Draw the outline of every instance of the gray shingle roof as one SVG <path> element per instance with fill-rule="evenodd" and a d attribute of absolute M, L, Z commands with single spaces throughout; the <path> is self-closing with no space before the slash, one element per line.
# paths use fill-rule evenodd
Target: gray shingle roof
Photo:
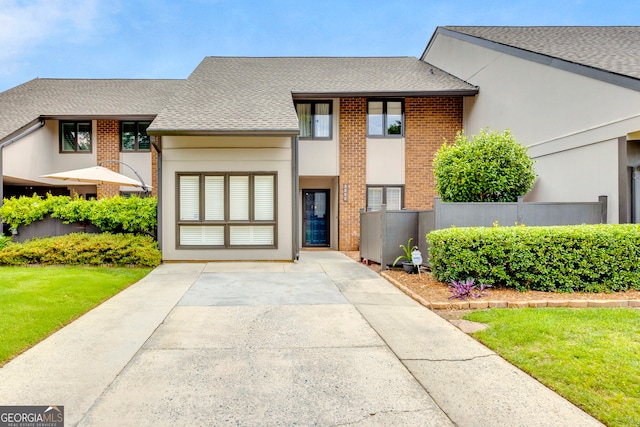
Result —
<path fill-rule="evenodd" d="M 592 27 L 588 26 L 528 27 L 502 27 L 448 26 L 444 29 L 478 38 L 532 52 L 616 74 L 633 78 L 640 79 L 640 26 L 602 26 Z"/>
<path fill-rule="evenodd" d="M 450 94 L 469 95 L 477 93 L 477 88 L 413 57 L 349 57 L 206 57 L 188 79 L 183 89 L 177 93 L 156 118 L 149 129 L 150 133 L 183 133 L 188 134 L 261 132 L 265 133 L 298 134 L 298 122 L 291 97 L 380 96 L 440 95 Z"/>
<path fill-rule="evenodd" d="M 186 80 L 165 80 L 75 79 L 35 79 L 16 87 L 0 93 L 0 141 L 40 117 L 100 117 L 155 116 L 166 103 L 172 94 L 184 84 Z"/>

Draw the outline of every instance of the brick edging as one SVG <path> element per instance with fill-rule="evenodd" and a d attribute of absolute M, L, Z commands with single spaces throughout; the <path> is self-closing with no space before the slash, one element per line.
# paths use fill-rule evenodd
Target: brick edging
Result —
<path fill-rule="evenodd" d="M 519 301 L 483 300 L 440 302 L 430 302 L 384 272 L 381 272 L 380 275 L 410 297 L 429 309 L 473 309 L 496 308 L 514 308 L 537 307 L 563 307 L 578 308 L 595 307 L 622 308 L 630 307 L 633 308 L 640 308 L 640 300 L 541 300 Z"/>

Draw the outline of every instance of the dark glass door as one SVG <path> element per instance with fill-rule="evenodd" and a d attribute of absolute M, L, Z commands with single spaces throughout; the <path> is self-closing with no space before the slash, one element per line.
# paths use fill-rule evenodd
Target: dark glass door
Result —
<path fill-rule="evenodd" d="M 329 246 L 329 190 L 303 190 L 304 214 L 304 237 L 303 246 Z"/>

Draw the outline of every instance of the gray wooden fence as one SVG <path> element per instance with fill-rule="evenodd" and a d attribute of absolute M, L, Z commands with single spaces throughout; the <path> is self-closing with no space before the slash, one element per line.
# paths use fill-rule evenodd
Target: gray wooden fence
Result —
<path fill-rule="evenodd" d="M 600 196 L 598 202 L 561 203 L 553 202 L 523 202 L 521 198 L 517 202 L 509 203 L 444 203 L 439 198 L 435 198 L 433 210 L 421 211 L 388 211 L 384 205 L 380 211 L 360 212 L 360 257 L 365 260 L 376 262 L 385 267 L 391 265 L 396 258 L 404 253 L 399 246 L 406 245 L 408 238 L 413 237 L 412 245 L 417 245 L 423 256 L 424 263 L 428 262 L 428 248 L 425 237 L 431 231 L 455 226 L 460 227 L 482 226 L 491 227 L 497 221 L 500 226 L 512 226 L 520 223 L 530 226 L 595 224 L 607 222 L 607 196 Z"/>
<path fill-rule="evenodd" d="M 34 238 L 60 236 L 72 233 L 86 232 L 87 233 L 101 233 L 101 230 L 92 224 L 82 224 L 78 223 L 64 224 L 62 220 L 58 218 L 52 218 L 47 215 L 43 220 L 34 222 L 26 226 L 22 225 L 18 227 L 18 234 L 13 236 L 12 241 L 21 243 Z"/>

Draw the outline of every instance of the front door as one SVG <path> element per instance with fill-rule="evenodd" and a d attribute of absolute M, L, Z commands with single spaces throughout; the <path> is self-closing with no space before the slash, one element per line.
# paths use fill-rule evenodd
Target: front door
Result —
<path fill-rule="evenodd" d="M 329 190 L 303 190 L 304 213 L 303 224 L 304 229 L 303 238 L 303 246 L 329 246 Z"/>

